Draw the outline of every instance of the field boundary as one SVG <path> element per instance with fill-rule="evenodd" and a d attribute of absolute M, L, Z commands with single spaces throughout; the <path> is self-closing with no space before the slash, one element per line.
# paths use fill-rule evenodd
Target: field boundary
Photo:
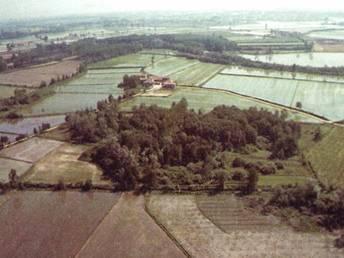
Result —
<path fill-rule="evenodd" d="M 226 69 L 226 67 L 225 66 L 221 66 L 219 69 L 208 77 L 201 81 L 202 82 L 196 83 L 196 87 L 197 86 L 202 88 L 205 84 L 211 80 L 219 74 L 221 74 L 222 71 Z"/>
<path fill-rule="evenodd" d="M 334 123 L 334 121 L 332 121 L 325 117 L 311 112 L 296 108 L 290 106 L 286 106 L 279 103 L 273 102 L 268 100 L 239 93 L 234 91 L 221 89 L 217 88 L 202 87 L 202 88 L 226 93 L 235 95 L 260 102 L 262 102 L 271 106 L 274 106 L 282 108 L 287 110 L 305 114 L 317 119 L 324 123 Z M 193 87 L 195 86 L 190 86 L 182 85 L 185 87 Z"/>
<path fill-rule="evenodd" d="M 246 77 L 261 78 L 273 79 L 288 80 L 295 81 L 314 82 L 324 83 L 335 84 L 343 84 L 344 86 L 344 81 L 340 81 L 338 82 L 334 81 L 320 80 L 314 80 L 298 78 L 292 79 L 294 78 L 290 78 L 271 76 L 255 75 L 245 74 L 241 74 L 229 73 L 219 72 L 219 75 L 228 76 Z"/>
<path fill-rule="evenodd" d="M 151 219 L 155 222 L 157 226 L 159 226 L 179 249 L 184 253 L 186 257 L 190 258 L 192 257 L 189 253 L 173 235 L 174 234 L 170 233 L 164 225 L 158 221 L 158 219 L 150 212 L 148 206 L 147 208 L 147 203 L 150 197 L 148 196 L 149 197 L 144 196 L 144 209 L 145 211 Z"/>
<path fill-rule="evenodd" d="M 74 258 L 79 257 L 80 252 L 86 247 L 90 240 L 93 235 L 99 227 L 104 221 L 106 218 L 110 213 L 117 205 L 122 197 L 123 197 L 123 193 L 120 193 L 120 196 L 117 201 L 109 210 L 103 217 L 100 221 L 95 227 L 92 231 L 87 238 L 87 239 L 78 252 L 73 256 Z"/>

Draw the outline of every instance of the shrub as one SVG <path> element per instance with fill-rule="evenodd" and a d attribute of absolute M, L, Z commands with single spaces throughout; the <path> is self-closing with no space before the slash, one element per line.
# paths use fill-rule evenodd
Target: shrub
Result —
<path fill-rule="evenodd" d="M 253 170 L 250 170 L 249 172 L 247 185 L 246 190 L 246 194 L 251 194 L 256 191 L 257 187 L 257 185 L 259 178 L 257 171 Z"/>
<path fill-rule="evenodd" d="M 274 166 L 270 165 L 266 165 L 261 167 L 260 168 L 259 172 L 260 171 L 262 175 L 271 175 L 276 173 L 276 170 Z"/>
<path fill-rule="evenodd" d="M 16 119 L 24 117 L 22 115 L 15 112 L 11 112 L 7 114 L 6 117 L 8 119 Z"/>
<path fill-rule="evenodd" d="M 27 137 L 27 135 L 21 134 L 14 139 L 17 141 L 19 141 Z"/>
<path fill-rule="evenodd" d="M 64 182 L 61 178 L 55 186 L 54 185 L 54 190 L 57 191 L 61 191 L 66 190 L 66 187 Z"/>
<path fill-rule="evenodd" d="M 238 157 L 234 159 L 232 163 L 232 167 L 234 168 L 241 167 L 245 167 L 247 163 L 246 162 L 245 160 L 239 157 Z"/>
<path fill-rule="evenodd" d="M 46 87 L 47 85 L 45 81 L 41 81 L 40 86 L 40 88 Z"/>
<path fill-rule="evenodd" d="M 235 171 L 232 176 L 232 180 L 239 181 L 240 181 L 244 180 L 245 176 L 246 176 L 244 172 L 242 171 Z"/>
<path fill-rule="evenodd" d="M 93 184 L 91 179 L 88 179 L 82 184 L 81 189 L 81 190 L 85 192 L 88 191 L 89 191 L 93 188 Z"/>
<path fill-rule="evenodd" d="M 344 235 L 343 233 L 340 237 L 335 240 L 335 247 L 340 248 L 344 248 Z"/>
<path fill-rule="evenodd" d="M 284 166 L 282 162 L 277 161 L 276 160 L 275 165 L 278 170 L 280 170 L 284 169 Z"/>

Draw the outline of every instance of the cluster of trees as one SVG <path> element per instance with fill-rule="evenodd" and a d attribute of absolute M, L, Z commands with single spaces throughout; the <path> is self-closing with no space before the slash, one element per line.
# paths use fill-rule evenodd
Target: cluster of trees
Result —
<path fill-rule="evenodd" d="M 98 102 L 98 112 L 84 111 L 75 113 L 68 116 L 66 120 L 71 132 L 72 139 L 80 143 L 89 142 L 99 144 L 84 156 L 102 167 L 106 175 L 125 189 L 130 189 L 145 178 L 145 171 L 155 171 L 162 168 L 179 166 L 184 167 L 192 167 L 202 161 L 202 167 L 197 170 L 202 178 L 209 178 L 206 172 L 224 167 L 220 160 L 216 160 L 218 154 L 225 151 L 237 151 L 243 149 L 247 144 L 257 145 L 257 138 L 264 138 L 269 143 L 266 148 L 272 151 L 272 157 L 288 158 L 297 153 L 297 140 L 300 134 L 300 128 L 298 124 L 285 120 L 285 114 L 273 113 L 253 108 L 243 111 L 235 107 L 219 106 L 207 114 L 197 113 L 188 109 L 187 101 L 183 99 L 179 102 L 172 105 L 170 109 L 161 108 L 156 106 L 141 106 L 133 110 L 131 114 L 118 113 L 118 101 L 109 97 L 108 101 Z"/>
<path fill-rule="evenodd" d="M 13 96 L 6 98 L 0 98 L 0 112 L 8 111 L 11 107 L 19 105 L 22 105 L 29 104 L 40 99 L 40 95 L 36 93 L 27 94 L 26 90 L 24 89 L 16 89 Z M 16 113 L 12 112 L 8 114 L 8 118 L 10 119 L 14 119 L 18 118 Z"/>
<path fill-rule="evenodd" d="M 321 225 L 331 230 L 342 228 L 344 227 L 344 189 L 337 189 L 330 187 L 327 189 L 321 189 L 315 185 L 309 183 L 309 184 L 290 187 L 279 188 L 275 190 L 275 193 L 268 204 L 282 208 L 289 207 L 296 209 L 308 215 L 314 216 Z"/>

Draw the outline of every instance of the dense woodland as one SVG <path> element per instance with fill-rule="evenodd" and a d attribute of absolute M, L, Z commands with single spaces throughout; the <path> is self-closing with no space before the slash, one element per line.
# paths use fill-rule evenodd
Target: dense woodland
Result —
<path fill-rule="evenodd" d="M 185 179 L 189 177 L 193 182 L 206 183 L 215 180 L 224 180 L 225 174 L 223 162 L 220 154 L 226 151 L 245 151 L 246 146 L 254 146 L 271 150 L 271 158 L 286 159 L 298 153 L 297 141 L 300 135 L 300 127 L 297 123 L 285 120 L 285 114 L 279 114 L 253 108 L 242 111 L 235 107 L 219 106 L 205 114 L 189 110 L 185 98 L 168 109 L 155 106 L 141 106 L 133 110 L 131 114 L 122 113 L 118 111 L 118 101 L 110 97 L 107 101 L 98 102 L 98 112 L 90 111 L 84 111 L 71 114 L 66 119 L 74 141 L 80 143 L 96 143 L 96 147 L 84 155 L 85 159 L 92 161 L 101 167 L 107 177 L 111 178 L 120 189 L 132 189 L 140 185 L 149 189 L 155 184 L 163 185 L 168 183 L 183 184 L 192 183 Z M 167 172 L 174 167 L 182 167 L 178 172 Z"/>

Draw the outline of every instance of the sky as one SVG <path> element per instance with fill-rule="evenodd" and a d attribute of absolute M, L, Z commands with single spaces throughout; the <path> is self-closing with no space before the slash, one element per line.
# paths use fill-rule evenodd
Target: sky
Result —
<path fill-rule="evenodd" d="M 307 0 L 241 0 L 237 1 L 225 0 L 160 0 L 80 0 L 0 0 L 0 19 L 18 19 L 37 17 L 44 17 L 77 14 L 89 14 L 108 13 L 122 11 L 139 11 L 162 10 L 193 10 L 197 11 L 222 10 L 277 10 L 281 9 L 296 10 L 301 10 L 324 11 L 322 10 L 344 11 L 344 0 L 329 0 L 325 1 Z"/>

